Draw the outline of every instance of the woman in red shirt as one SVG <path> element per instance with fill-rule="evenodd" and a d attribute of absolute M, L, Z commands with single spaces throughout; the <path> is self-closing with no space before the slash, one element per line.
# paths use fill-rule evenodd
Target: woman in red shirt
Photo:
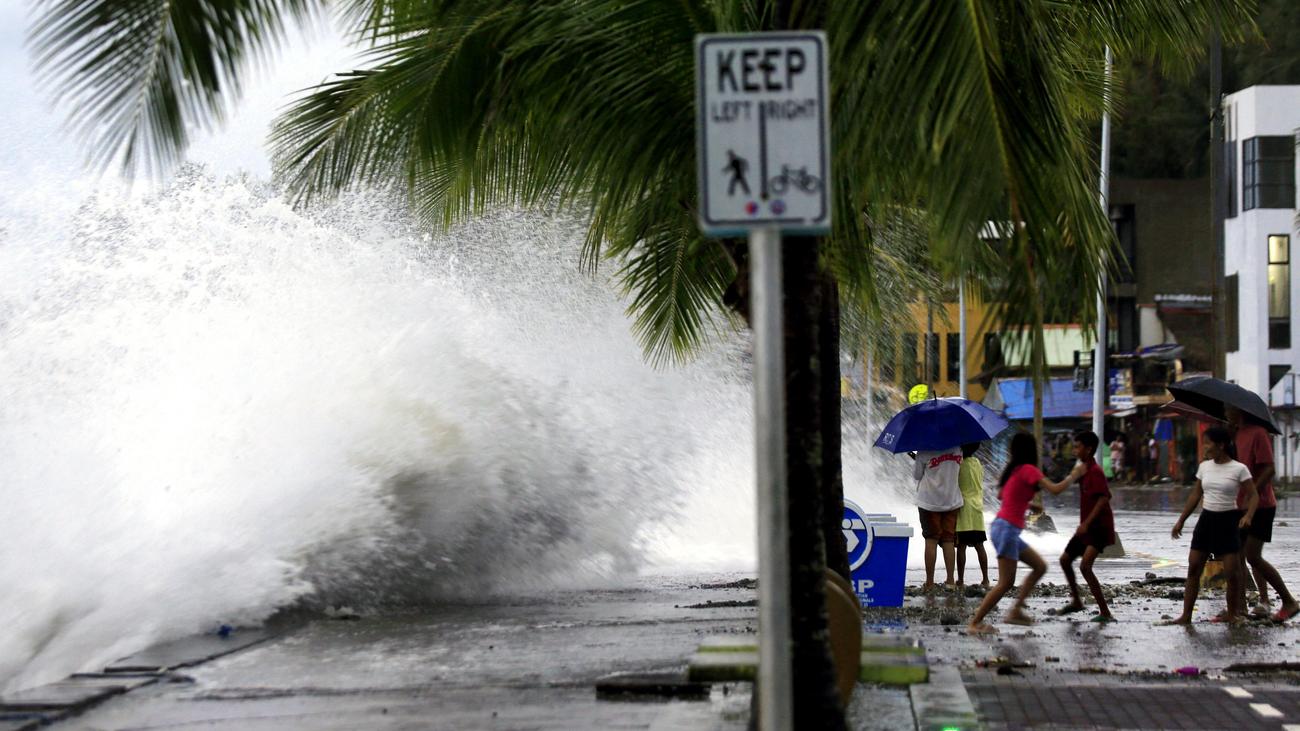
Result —
<path fill-rule="evenodd" d="M 1046 564 L 1039 554 L 1026 544 L 1020 537 L 1025 525 L 1025 516 L 1031 500 L 1040 489 L 1059 494 L 1081 477 L 1086 469 L 1078 464 L 1061 482 L 1052 482 L 1039 471 L 1037 442 L 1031 434 L 1019 433 L 1013 437 L 1010 447 L 1010 458 L 999 481 L 1001 506 L 989 530 L 989 536 L 997 552 L 999 575 L 997 584 L 988 592 L 967 628 L 969 634 L 985 634 L 997 632 L 996 628 L 982 621 L 1015 584 L 1017 563 L 1023 561 L 1031 570 L 1012 607 L 1003 619 L 1009 624 L 1028 625 L 1035 621 L 1024 612 L 1025 602 L 1046 570 Z"/>

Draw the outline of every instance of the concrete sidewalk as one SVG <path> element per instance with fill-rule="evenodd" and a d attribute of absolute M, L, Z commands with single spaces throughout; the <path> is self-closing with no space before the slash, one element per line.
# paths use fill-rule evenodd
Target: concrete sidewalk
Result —
<path fill-rule="evenodd" d="M 1167 677 L 1139 681 L 1126 677 L 1074 673 L 1026 672 L 1016 675 L 1000 675 L 989 669 L 972 669 L 962 673 L 965 686 L 988 729 L 1257 729 L 1261 731 L 1295 731 L 1300 729 L 1300 687 L 1290 683 L 1251 678 Z"/>
<path fill-rule="evenodd" d="M 339 619 L 316 616 L 283 623 L 273 632 L 237 630 L 228 637 L 209 635 L 151 648 L 94 673 L 0 698 L 0 731 L 24 731 L 53 723 L 56 730 L 194 729 L 257 731 L 393 729 L 604 731 L 610 729 L 737 731 L 747 728 L 751 690 L 749 683 L 712 683 L 676 697 L 650 694 L 603 695 L 596 690 L 612 678 L 651 674 L 684 679 L 687 660 L 707 636 L 752 636 L 756 622 L 753 588 L 730 577 L 649 577 L 625 589 L 554 592 L 493 602 L 429 607 Z M 969 638 L 951 626 L 911 624 L 904 630 L 925 643 L 930 681 L 905 688 L 860 684 L 848 712 L 853 729 L 1032 728 L 1300 728 L 1300 687 L 1262 677 L 1236 678 L 1228 667 L 1235 662 L 1289 660 L 1300 645 L 1300 627 L 1225 628 L 1201 623 L 1191 629 L 1159 628 L 1131 619 L 1103 627 L 1075 619 L 1045 619 L 1037 628 L 1009 628 L 994 638 Z M 1209 675 L 1179 679 L 1171 669 L 1194 657 Z M 1126 617 L 1158 615 L 1173 599 L 1157 599 L 1146 612 L 1122 604 Z M 938 608 L 959 614 L 970 608 L 941 599 Z"/>

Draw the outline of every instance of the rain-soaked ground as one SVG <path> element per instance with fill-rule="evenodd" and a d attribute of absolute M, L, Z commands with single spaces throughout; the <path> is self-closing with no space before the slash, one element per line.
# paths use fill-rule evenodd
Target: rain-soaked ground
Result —
<path fill-rule="evenodd" d="M 182 681 L 141 688 L 56 726 L 67 729 L 711 729 L 743 729 L 748 706 L 744 687 L 717 687 L 708 701 L 615 702 L 596 697 L 595 682 L 611 674 L 679 671 L 702 637 L 754 631 L 753 588 L 729 585 L 741 575 L 640 577 L 626 589 L 553 593 L 490 603 L 455 605 L 344 620 L 317 618 L 293 627 L 280 638 L 185 671 Z M 1221 676 L 1232 664 L 1292 661 L 1300 654 L 1300 624 L 1257 623 L 1234 629 L 1205 621 L 1223 605 L 1221 591 L 1203 597 L 1192 628 L 1152 626 L 1181 606 L 1178 586 L 1149 582 L 1149 577 L 1178 577 L 1184 572 L 1190 529 L 1176 542 L 1168 533 L 1182 500 L 1181 489 L 1117 489 L 1117 523 L 1128 555 L 1097 563 L 1119 622 L 1102 626 L 1087 621 L 1090 612 L 1057 618 L 1046 611 L 1065 602 L 1056 558 L 1078 516 L 1064 499 L 1050 509 L 1062 533 L 1032 538 L 1052 567 L 1030 609 L 1040 622 L 1031 628 L 1002 625 L 997 637 L 968 637 L 961 631 L 979 599 L 962 595 L 909 596 L 904 608 L 870 610 L 867 625 L 877 630 L 906 632 L 923 638 L 933 662 L 959 665 L 970 673 L 987 664 L 1016 665 L 1026 680 L 1094 674 L 1121 682 L 1174 677 L 1173 669 L 1191 666 Z M 1300 589 L 1300 504 L 1287 500 L 1266 555 Z M 874 705 L 858 728 L 903 728 L 911 721 L 905 693 L 859 693 L 857 701 Z M 912 569 L 908 582 L 919 583 L 921 571 Z"/>
<path fill-rule="evenodd" d="M 1078 521 L 1077 497 L 1063 496 L 1047 503 L 1059 533 L 1027 537 L 1048 562 L 1048 572 L 1030 603 L 1030 612 L 1039 622 L 1030 628 L 998 623 L 999 634 L 992 637 L 969 637 L 962 631 L 981 598 L 952 595 L 909 596 L 902 610 L 874 610 L 872 622 L 883 629 L 905 624 L 908 631 L 924 639 L 932 657 L 967 665 L 1003 656 L 1015 661 L 1065 669 L 1166 673 L 1177 668 L 1193 666 L 1214 671 L 1239 663 L 1291 661 L 1300 657 L 1300 620 L 1282 625 L 1261 621 L 1233 629 L 1207 621 L 1224 607 L 1223 591 L 1203 591 L 1191 628 L 1154 626 L 1162 619 L 1181 613 L 1182 587 L 1158 581 L 1184 577 L 1193 518 L 1178 541 L 1169 534 L 1186 495 L 1185 487 L 1162 488 L 1121 488 L 1115 489 L 1116 522 L 1126 554 L 1123 558 L 1098 560 L 1095 570 L 1106 588 L 1116 622 L 1101 626 L 1089 621 L 1095 609 L 1083 585 L 1087 610 L 1059 618 L 1048 613 L 1069 600 L 1057 558 Z M 1300 587 L 1300 498 L 1283 499 L 1272 540 L 1263 555 L 1275 565 L 1295 592 Z M 978 576 L 974 552 L 968 554 L 967 579 Z M 920 584 L 924 572 L 909 569 L 909 583 Z M 1005 598 L 993 620 L 1011 603 Z"/>

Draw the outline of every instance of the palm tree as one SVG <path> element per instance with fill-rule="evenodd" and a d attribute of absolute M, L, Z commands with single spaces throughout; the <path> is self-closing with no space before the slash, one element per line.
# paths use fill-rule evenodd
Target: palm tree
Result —
<path fill-rule="evenodd" d="M 743 241 L 704 239 L 695 226 L 692 36 L 700 32 L 826 27 L 831 43 L 836 229 L 828 238 L 790 241 L 785 248 L 787 416 L 798 728 L 843 728 L 843 715 L 833 694 L 821 573 L 828 560 L 841 569 L 838 374 L 840 284 L 847 304 L 879 307 L 873 296 L 875 233 L 901 210 L 923 210 L 933 258 L 949 277 L 1003 272 L 986 301 L 1001 302 L 1007 322 L 1042 322 L 1041 294 L 1067 278 L 1082 300 L 1093 301 L 1100 269 L 1108 263 L 1112 234 L 1093 192 L 1087 126 L 1101 105 L 1100 47 L 1175 57 L 1197 51 L 1208 27 L 1236 28 L 1247 20 L 1247 0 L 968 0 L 964 2 L 773 0 L 682 2 L 675 0 L 346 0 L 338 15 L 370 50 L 363 68 L 338 74 L 299 99 L 278 121 L 273 137 L 280 177 L 302 200 L 357 185 L 401 183 L 415 212 L 441 225 L 504 203 L 572 209 L 588 220 L 584 262 L 615 261 L 648 357 L 670 363 L 710 334 L 716 311 L 748 315 L 748 263 Z M 179 159 L 192 127 L 219 121 L 236 94 L 246 61 L 272 51 L 290 18 L 314 14 L 325 5 L 308 0 L 43 0 L 32 47 L 98 159 L 163 169 Z M 997 250 L 977 235 L 987 221 L 1009 221 L 1006 242 Z"/>

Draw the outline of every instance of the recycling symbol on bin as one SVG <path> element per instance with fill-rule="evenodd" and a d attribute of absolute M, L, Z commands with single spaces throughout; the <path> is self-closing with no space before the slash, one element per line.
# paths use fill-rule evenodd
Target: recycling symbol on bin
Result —
<path fill-rule="evenodd" d="M 857 570 L 868 558 L 872 548 L 874 537 L 874 532 L 859 513 L 852 507 L 846 504 L 842 524 L 842 531 L 846 540 L 846 544 L 850 566 L 850 570 Z"/>

